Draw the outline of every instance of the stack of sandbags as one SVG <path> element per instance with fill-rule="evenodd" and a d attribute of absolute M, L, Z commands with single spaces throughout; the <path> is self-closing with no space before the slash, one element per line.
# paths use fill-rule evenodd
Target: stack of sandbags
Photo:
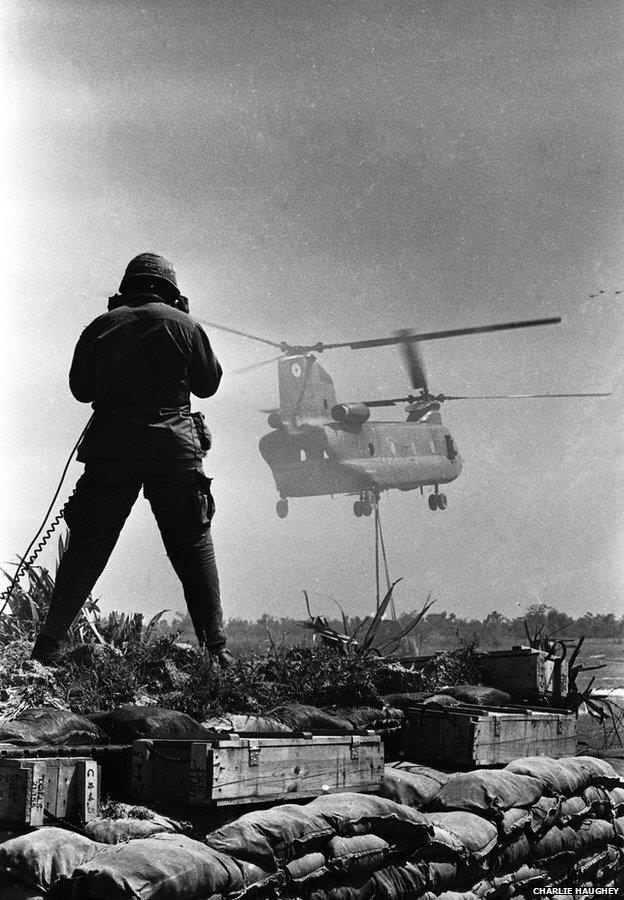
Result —
<path fill-rule="evenodd" d="M 255 864 L 274 874 L 281 885 L 281 896 L 321 900 L 326 897 L 341 899 L 371 896 L 418 897 L 426 888 L 425 876 L 417 865 L 396 867 L 396 860 L 413 856 L 433 839 L 435 830 L 422 814 L 405 805 L 383 798 L 353 793 L 323 795 L 303 806 L 285 805 L 266 810 L 251 812 L 207 835 L 204 842 L 215 851 L 231 853 L 237 860 Z"/>
<path fill-rule="evenodd" d="M 531 893 L 533 889 L 551 886 L 574 887 L 585 885 L 609 886 L 624 870 L 621 847 L 624 843 L 624 789 L 612 767 L 605 761 L 588 757 L 575 757 L 557 760 L 544 757 L 517 759 L 502 770 L 489 769 L 448 776 L 436 794 L 431 796 L 432 782 L 445 776 L 425 767 L 407 765 L 387 767 L 382 792 L 399 797 L 424 812 L 429 822 L 455 836 L 469 854 L 463 860 L 457 854 L 455 870 L 443 866 L 441 853 L 429 862 L 429 887 L 437 896 L 444 890 L 469 890 L 481 898 L 513 897 Z M 483 825 L 489 826 L 494 843 L 489 847 Z M 430 854 L 435 851 L 436 840 L 430 844 Z M 481 879 L 471 879 L 481 869 Z"/>
<path fill-rule="evenodd" d="M 202 842 L 180 834 L 160 833 L 147 838 L 133 839 L 109 845 L 93 841 L 87 837 L 51 826 L 0 843 L 0 900 L 40 900 L 51 896 L 60 900 L 114 900 L 118 898 L 139 898 L 143 900 L 196 900 L 200 898 L 242 898 L 252 894 L 257 897 L 270 895 L 274 877 L 259 867 L 209 848 Z"/>

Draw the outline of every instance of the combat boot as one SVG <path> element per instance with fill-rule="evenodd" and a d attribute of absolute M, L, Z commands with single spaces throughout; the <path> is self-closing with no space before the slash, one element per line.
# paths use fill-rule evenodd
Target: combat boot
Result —
<path fill-rule="evenodd" d="M 60 649 L 60 643 L 56 638 L 41 632 L 36 639 L 31 654 L 31 659 L 38 661 L 44 665 L 49 666 L 54 666 L 57 662 L 58 656 Z"/>

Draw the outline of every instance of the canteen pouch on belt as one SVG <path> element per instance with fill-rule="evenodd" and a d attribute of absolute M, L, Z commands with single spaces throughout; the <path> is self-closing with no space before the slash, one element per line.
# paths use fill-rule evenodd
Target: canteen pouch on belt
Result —
<path fill-rule="evenodd" d="M 191 417 L 194 423 L 201 449 L 205 451 L 211 450 L 212 442 L 211 432 L 206 424 L 204 413 L 198 411 L 191 413 Z"/>

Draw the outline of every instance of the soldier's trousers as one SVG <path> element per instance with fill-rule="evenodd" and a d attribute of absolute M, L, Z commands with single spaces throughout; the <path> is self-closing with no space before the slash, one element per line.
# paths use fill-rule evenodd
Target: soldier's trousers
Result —
<path fill-rule="evenodd" d="M 225 645 L 218 576 L 210 528 L 214 508 L 209 479 L 204 475 L 200 463 L 193 460 L 99 459 L 88 461 L 64 512 L 70 535 L 68 545 L 60 563 L 48 614 L 40 636 L 59 642 L 65 636 L 106 565 L 125 522 L 142 486 L 156 519 L 167 554 L 182 584 L 187 607 L 200 645 L 213 649 Z M 137 565 L 150 564 L 137 554 Z"/>

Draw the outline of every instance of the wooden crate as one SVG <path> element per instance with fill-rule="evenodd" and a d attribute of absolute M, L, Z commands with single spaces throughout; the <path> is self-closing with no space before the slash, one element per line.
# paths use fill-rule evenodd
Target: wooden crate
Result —
<path fill-rule="evenodd" d="M 173 740 L 138 740 L 133 745 L 132 780 L 131 792 L 134 799 L 144 802 L 160 799 L 178 803 L 224 805 L 259 803 L 274 800 L 288 801 L 343 791 L 364 791 L 377 789 L 381 784 L 384 763 L 383 744 L 379 734 L 361 734 L 312 736 L 242 737 L 234 735 L 225 740 L 205 741 Z"/>
<path fill-rule="evenodd" d="M 93 759 L 70 757 L 0 759 L 0 820 L 4 823 L 18 823 L 30 826 L 40 826 L 57 818 L 75 822 L 87 822 L 97 817 L 99 808 L 99 769 Z"/>
<path fill-rule="evenodd" d="M 470 706 L 435 708 L 423 703 L 407 709 L 402 751 L 404 758 L 412 761 L 436 763 L 446 768 L 467 768 L 505 764 L 519 757 L 544 755 L 556 758 L 576 754 L 576 715 L 561 710 L 539 711 L 516 707 L 474 707 Z"/>
<path fill-rule="evenodd" d="M 543 697 L 552 697 L 556 699 L 564 699 L 568 693 L 568 661 L 549 657 L 545 651 L 517 645 L 510 650 L 496 651 L 479 654 L 478 663 L 485 683 L 504 691 L 517 698 L 536 699 Z"/>

